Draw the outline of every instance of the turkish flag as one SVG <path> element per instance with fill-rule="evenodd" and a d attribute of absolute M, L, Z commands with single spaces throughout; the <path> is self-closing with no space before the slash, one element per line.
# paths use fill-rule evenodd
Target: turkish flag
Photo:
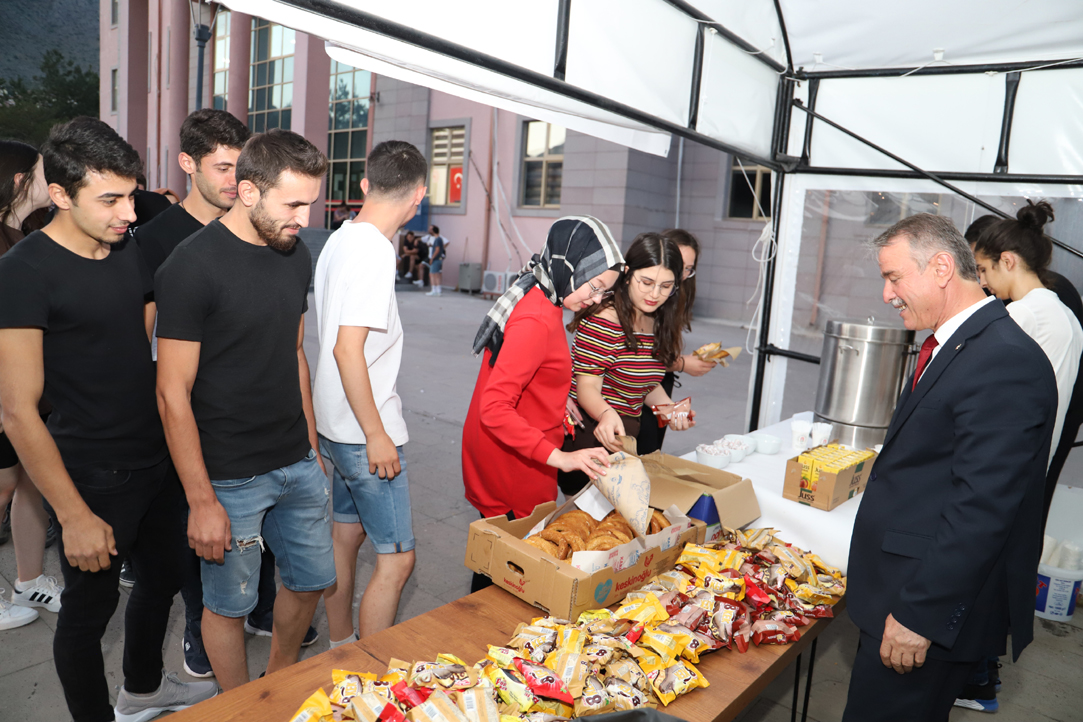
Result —
<path fill-rule="evenodd" d="M 449 167 L 450 182 L 448 192 L 448 203 L 459 203 L 461 200 L 463 177 L 462 166 Z"/>

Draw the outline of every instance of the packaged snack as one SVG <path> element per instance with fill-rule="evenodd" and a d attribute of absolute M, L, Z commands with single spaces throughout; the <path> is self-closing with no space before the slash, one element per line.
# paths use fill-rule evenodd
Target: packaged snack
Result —
<path fill-rule="evenodd" d="M 476 687 L 469 689 L 459 690 L 453 693 L 453 699 L 469 722 L 499 722 L 500 716 L 493 696 L 493 692 L 491 688 Z"/>
<path fill-rule="evenodd" d="M 409 685 L 415 687 L 439 687 L 447 689 L 463 689 L 475 686 L 477 682 L 476 671 L 468 667 L 459 660 L 458 662 L 436 663 L 419 662 L 415 663 L 408 680 Z"/>
<path fill-rule="evenodd" d="M 520 649 L 533 661 L 537 663 L 543 662 L 547 654 L 556 648 L 556 630 L 540 627 L 521 625 L 512 640 L 508 643 L 509 647 Z"/>
<path fill-rule="evenodd" d="M 513 667 L 515 659 L 522 655 L 518 650 L 502 647 L 497 647 L 492 645 L 488 645 L 488 649 L 487 658 L 503 669 Z"/>
<path fill-rule="evenodd" d="M 666 611 L 669 616 L 676 615 L 687 601 L 688 596 L 675 590 L 671 590 L 658 595 L 659 602 Z"/>
<path fill-rule="evenodd" d="M 773 539 L 778 530 L 770 528 L 760 528 L 762 529 L 739 530 L 734 530 L 735 541 L 740 546 L 759 551 L 767 547 Z"/>
<path fill-rule="evenodd" d="M 582 717 L 607 713 L 614 710 L 615 704 L 602 681 L 595 675 L 590 675 L 585 682 L 582 696 L 575 702 L 574 713 L 576 717 Z"/>
<path fill-rule="evenodd" d="M 681 657 L 690 661 L 698 664 L 702 654 L 719 649 L 723 647 L 723 643 L 710 635 L 694 631 L 692 634 L 692 639 L 681 653 Z"/>
<path fill-rule="evenodd" d="M 594 620 L 587 623 L 585 630 L 591 635 L 606 635 L 616 637 L 626 633 L 634 625 L 634 621 L 612 618 Z"/>
<path fill-rule="evenodd" d="M 358 722 L 404 722 L 405 717 L 394 704 L 389 702 L 386 698 L 372 693 L 363 693 L 351 699 L 345 715 L 351 717 Z"/>
<path fill-rule="evenodd" d="M 332 705 L 328 695 L 321 689 L 317 689 L 301 706 L 289 722 L 329 722 L 332 718 Z"/>
<path fill-rule="evenodd" d="M 761 619 L 752 624 L 751 635 L 753 643 L 757 645 L 764 644 L 786 644 L 800 639 L 800 633 L 794 628 L 782 621 L 776 620 Z"/>
<path fill-rule="evenodd" d="M 656 596 L 648 594 L 645 599 L 633 601 L 625 604 L 618 608 L 615 614 L 619 619 L 627 619 L 642 623 L 668 620 L 668 615 Z"/>
<path fill-rule="evenodd" d="M 657 670 L 649 676 L 654 690 L 662 704 L 666 706 L 679 696 L 699 687 L 708 687 L 709 683 L 693 665 L 678 659 L 675 663 L 661 670 Z"/>
<path fill-rule="evenodd" d="M 719 559 L 716 551 L 696 544 L 688 543 L 677 561 L 677 564 L 687 564 L 694 568 L 701 567 L 706 567 L 714 571 L 718 571 L 719 567 Z"/>
<path fill-rule="evenodd" d="M 413 708 L 425 701 L 432 694 L 433 690 L 428 688 L 416 688 L 409 686 L 405 681 L 401 681 L 394 684 L 391 688 L 394 695 L 399 704 L 404 708 L 408 710 Z"/>
<path fill-rule="evenodd" d="M 590 663 L 603 666 L 613 659 L 616 651 L 614 647 L 598 644 L 592 644 L 584 647 L 582 654 Z"/>
<path fill-rule="evenodd" d="M 571 624 L 570 620 L 565 620 L 549 616 L 545 617 L 540 617 L 532 619 L 530 626 L 536 626 L 557 629 Z"/>
<path fill-rule="evenodd" d="M 379 678 L 380 681 L 389 683 L 389 686 L 393 686 L 400 681 L 406 681 L 408 678 L 411 664 L 402 660 L 390 659 L 388 670 L 386 674 Z"/>
<path fill-rule="evenodd" d="M 569 704 L 565 704 L 556 700 L 548 699 L 539 699 L 524 718 L 532 718 L 536 715 L 546 715 L 548 719 L 570 719 L 573 715 L 573 706 Z"/>
<path fill-rule="evenodd" d="M 725 574 L 708 573 L 700 579 L 701 586 L 714 596 L 721 596 L 739 601 L 745 598 L 745 583 L 743 578 L 735 578 Z"/>
<path fill-rule="evenodd" d="M 627 682 L 615 676 L 607 676 L 604 681 L 606 691 L 612 699 L 616 710 L 621 711 L 626 711 L 646 706 L 647 702 L 646 694 Z"/>
<path fill-rule="evenodd" d="M 771 547 L 771 551 L 776 555 L 790 577 L 799 582 L 806 582 L 814 578 L 814 571 L 812 565 L 804 558 L 804 554 L 800 549 L 785 545 L 777 544 Z"/>
<path fill-rule="evenodd" d="M 406 713 L 406 721 L 411 722 L 468 722 L 467 718 L 454 702 L 450 699 L 444 691 L 437 689 L 425 700 Z"/>
<path fill-rule="evenodd" d="M 786 581 L 786 585 L 793 593 L 797 598 L 804 602 L 815 605 L 827 605 L 833 602 L 831 595 L 826 593 L 819 589 L 808 584 L 798 584 L 791 579 Z"/>
<path fill-rule="evenodd" d="M 684 631 L 666 631 L 662 629 L 660 624 L 660 628 L 646 629 L 640 641 L 641 644 L 650 648 L 657 652 L 667 664 L 676 659 L 691 640 L 691 634 L 682 628 L 672 625 L 672 629 Z"/>
<path fill-rule="evenodd" d="M 564 626 L 558 633 L 556 641 L 557 648 L 572 652 L 581 652 L 587 640 L 587 634 L 578 628 L 571 626 Z"/>
<path fill-rule="evenodd" d="M 329 698 L 332 704 L 341 707 L 346 707 L 352 698 L 364 693 L 364 681 L 376 681 L 376 675 L 368 673 L 358 673 L 336 669 L 332 671 L 333 688 Z"/>
<path fill-rule="evenodd" d="M 841 596 L 845 594 L 845 581 L 834 577 L 828 574 L 817 574 L 814 585 L 830 595 L 835 596 Z M 810 584 L 814 583 L 810 579 Z"/>
<path fill-rule="evenodd" d="M 598 620 L 607 620 L 613 618 L 612 612 L 607 609 L 599 609 L 595 610 L 588 610 L 581 613 L 578 618 L 576 624 L 579 625 L 583 625 Z"/>
<path fill-rule="evenodd" d="M 650 684 L 646 674 L 639 665 L 635 661 L 628 659 L 613 662 L 606 666 L 606 675 L 619 678 L 640 690 L 645 692 L 649 690 Z"/>
<path fill-rule="evenodd" d="M 523 676 L 526 685 L 537 697 L 556 700 L 569 705 L 573 704 L 573 699 L 561 678 L 556 675 L 554 671 L 548 668 L 519 658 L 513 663 Z"/>
<path fill-rule="evenodd" d="M 656 670 L 665 668 L 667 665 L 661 656 L 654 652 L 649 650 L 643 650 L 643 654 L 639 656 L 635 660 L 645 674 L 649 675 Z"/>
<path fill-rule="evenodd" d="M 692 585 L 692 579 L 686 574 L 677 570 L 670 570 L 657 576 L 656 581 L 658 584 L 668 589 L 673 589 L 686 594 L 688 590 Z"/>
<path fill-rule="evenodd" d="M 489 681 L 496 690 L 501 700 L 508 704 L 513 706 L 521 713 L 527 712 L 537 700 L 536 696 L 528 689 L 525 683 L 521 682 L 507 672 L 495 666 L 489 666 L 482 670 L 483 676 Z"/>
<path fill-rule="evenodd" d="M 694 629 L 708 616 L 708 611 L 705 607 L 698 606 L 692 603 L 687 603 L 675 616 L 671 616 L 670 623 L 690 629 Z M 713 610 L 713 598 L 710 602 Z"/>
<path fill-rule="evenodd" d="M 584 683 L 587 677 L 597 668 L 597 664 L 588 654 L 557 651 L 549 655 L 546 661 L 546 666 L 554 671 L 559 678 L 563 681 L 568 691 L 573 698 L 581 696 Z M 611 657 L 613 651 L 608 650 Z"/>
<path fill-rule="evenodd" d="M 744 579 L 745 583 L 745 599 L 758 607 L 771 605 L 773 597 L 746 574 Z"/>

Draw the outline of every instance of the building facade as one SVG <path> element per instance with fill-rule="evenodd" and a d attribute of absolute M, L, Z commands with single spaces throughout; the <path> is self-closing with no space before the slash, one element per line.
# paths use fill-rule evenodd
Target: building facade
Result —
<path fill-rule="evenodd" d="M 202 63 L 201 106 L 225 109 L 257 132 L 280 126 L 302 134 L 327 153 L 331 161 L 327 182 L 310 218 L 312 227 L 326 227 L 335 208 L 361 206 L 360 184 L 366 155 L 374 144 L 391 138 L 409 141 L 422 150 L 430 164 L 429 195 L 415 226 L 437 225 L 449 243 L 443 283 L 458 286 L 460 263 L 476 264 L 498 274 L 519 269 L 542 246 L 551 221 L 566 215 L 594 215 L 605 222 L 626 247 L 638 233 L 681 226 L 695 234 L 703 245 L 697 278 L 697 315 L 746 323 L 751 317 L 760 267 L 751 252 L 770 211 L 770 173 L 761 168 L 736 166 L 730 155 L 675 138 L 667 158 L 653 156 L 563 128 L 338 63 L 329 58 L 320 39 L 221 7 L 178 0 L 100 0 L 101 115 L 143 155 L 148 189 L 168 188 L 183 196 L 188 183 L 177 162 L 180 123 L 197 105 L 199 55 L 193 32 L 195 21 L 211 28 Z"/>

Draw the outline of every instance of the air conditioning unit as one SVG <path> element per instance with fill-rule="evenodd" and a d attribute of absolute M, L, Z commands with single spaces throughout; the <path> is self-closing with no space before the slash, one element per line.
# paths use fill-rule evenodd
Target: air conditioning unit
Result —
<path fill-rule="evenodd" d="M 472 293 L 481 290 L 481 286 L 482 276 L 480 263 L 464 263 L 459 264 L 459 279 L 457 288 L 461 291 L 467 291 Z"/>
<path fill-rule="evenodd" d="M 515 272 L 510 272 L 488 271 L 484 271 L 481 293 L 496 295 L 502 295 L 516 279 L 519 273 Z"/>

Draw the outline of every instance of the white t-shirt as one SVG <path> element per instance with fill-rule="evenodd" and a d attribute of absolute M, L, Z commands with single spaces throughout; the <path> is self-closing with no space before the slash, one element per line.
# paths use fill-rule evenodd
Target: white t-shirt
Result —
<path fill-rule="evenodd" d="M 1007 306 L 1008 312 L 1021 328 L 1038 343 L 1048 357 L 1055 373 L 1058 391 L 1058 405 L 1051 447 L 1050 458 L 1055 451 L 1059 442 L 1065 417 L 1076 379 L 1083 350 L 1083 330 L 1072 312 L 1059 299 L 1053 291 L 1042 287 L 1031 291 L 1021 299 L 1014 301 Z"/>
<path fill-rule="evenodd" d="M 348 402 L 333 351 L 337 341 L 340 326 L 369 327 L 364 349 L 374 400 L 385 430 L 397 447 L 406 443 L 408 436 L 396 385 L 402 355 L 403 337 L 394 288 L 396 271 L 395 250 L 391 242 L 371 223 L 347 222 L 331 235 L 319 257 L 315 274 L 315 309 L 317 315 L 320 351 L 316 369 L 313 400 L 318 433 L 334 442 L 350 444 L 366 444 L 365 435 Z"/>

